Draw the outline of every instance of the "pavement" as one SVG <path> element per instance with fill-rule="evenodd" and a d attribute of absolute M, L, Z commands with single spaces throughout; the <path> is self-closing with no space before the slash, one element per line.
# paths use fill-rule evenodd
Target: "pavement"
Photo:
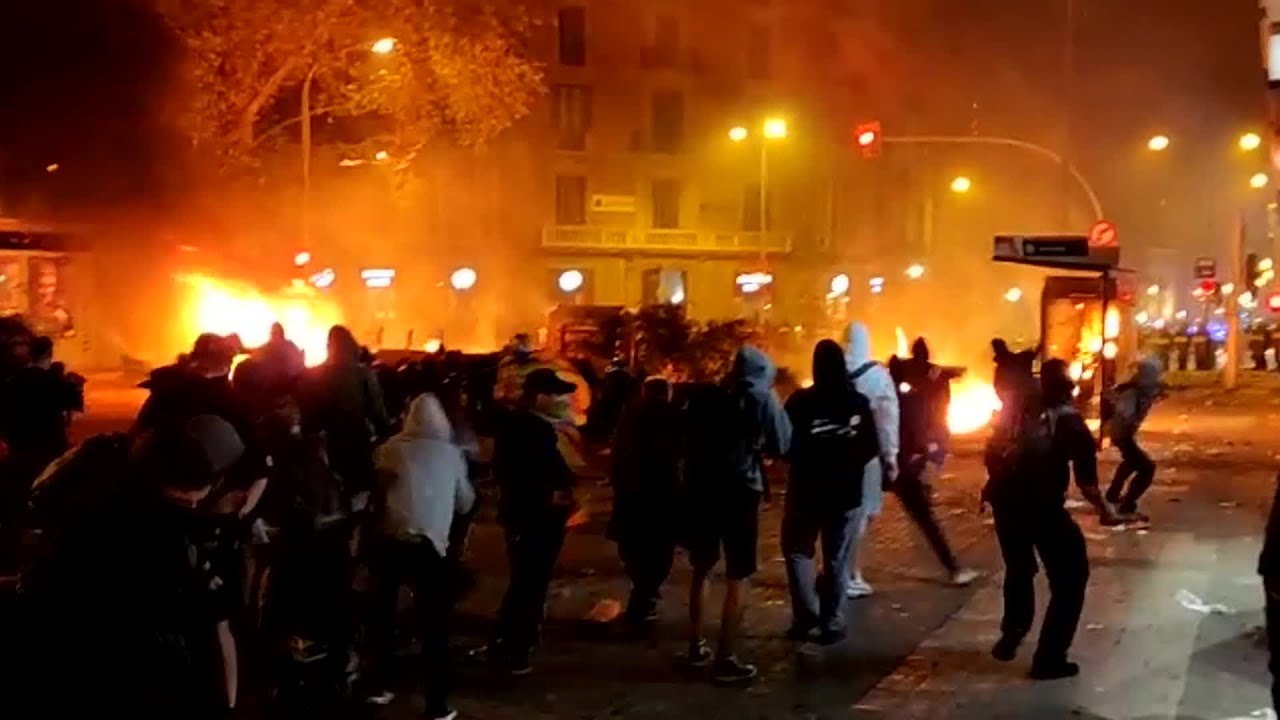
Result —
<path fill-rule="evenodd" d="M 744 655 L 761 667 L 760 679 L 749 689 L 717 688 L 680 670 L 675 660 L 683 645 L 687 563 L 679 557 L 653 635 L 630 638 L 602 620 L 616 613 L 627 589 L 614 547 L 602 537 L 610 497 L 597 478 L 585 478 L 583 496 L 590 518 L 571 532 L 549 598 L 547 632 L 532 676 L 515 682 L 465 658 L 466 650 L 486 640 L 506 579 L 500 532 L 491 522 L 480 522 L 469 545 L 478 585 L 458 610 L 455 706 L 464 720 L 579 718 L 823 719 L 850 718 L 1082 718 L 1086 720 L 1221 720 L 1268 717 L 1266 651 L 1260 635 L 1262 598 L 1255 567 L 1280 452 L 1280 394 L 1266 390 L 1225 394 L 1206 388 L 1186 388 L 1157 410 L 1143 439 L 1161 467 L 1144 507 L 1154 520 L 1148 530 L 1111 531 L 1082 514 L 1093 570 L 1085 613 L 1073 655 L 1084 667 L 1080 678 L 1047 684 L 1024 679 L 1031 647 L 1014 664 L 998 664 L 987 655 L 999 627 L 1001 567 L 988 517 L 978 514 L 976 497 L 983 478 L 975 441 L 962 442 L 936 486 L 939 516 L 964 562 L 987 572 L 987 577 L 967 590 L 945 587 L 941 570 L 892 497 L 871 532 L 872 548 L 863 555 L 876 595 L 853 604 L 850 640 L 819 655 L 801 654 L 781 637 L 790 620 L 778 539 L 781 497 L 762 516 L 761 571 L 751 590 Z M 407 691 L 381 717 L 414 718 L 421 698 Z M 126 392 L 109 404 L 124 410 L 130 401 Z M 1102 472 L 1107 477 L 1116 459 L 1105 453 Z M 92 427 L 110 427 L 111 421 L 96 413 Z M 718 609 L 717 582 L 709 607 Z M 412 687 L 408 673 L 400 687 Z"/>

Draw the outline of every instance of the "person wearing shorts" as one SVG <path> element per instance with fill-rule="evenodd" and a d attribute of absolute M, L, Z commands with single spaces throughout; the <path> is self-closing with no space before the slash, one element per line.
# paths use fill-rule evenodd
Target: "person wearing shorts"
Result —
<path fill-rule="evenodd" d="M 719 386 L 703 386 L 689 398 L 686 477 L 688 492 L 686 544 L 694 571 L 690 589 L 690 640 L 687 661 L 693 667 L 712 665 L 712 681 L 723 684 L 745 684 L 755 678 L 756 667 L 738 661 L 737 650 L 744 609 L 745 583 L 757 570 L 756 552 L 759 530 L 759 507 L 766 481 L 763 458 L 784 456 L 790 443 L 791 425 L 772 389 L 775 367 L 762 351 L 746 345 L 738 351 L 732 372 Z M 724 554 L 726 587 L 718 646 L 714 653 L 704 637 L 704 612 L 707 577 Z"/>

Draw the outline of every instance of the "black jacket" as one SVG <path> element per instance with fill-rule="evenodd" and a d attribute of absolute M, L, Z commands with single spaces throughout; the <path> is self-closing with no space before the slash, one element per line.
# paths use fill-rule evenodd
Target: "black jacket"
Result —
<path fill-rule="evenodd" d="M 493 471 L 500 489 L 499 519 L 504 525 L 511 527 L 546 518 L 552 514 L 566 511 L 554 505 L 553 496 L 558 491 L 573 491 L 574 474 L 559 450 L 557 433 L 551 422 L 531 412 L 522 409 L 505 413 L 499 421 L 499 428 L 495 443 Z"/>
<path fill-rule="evenodd" d="M 1276 490 L 1265 532 L 1263 548 L 1260 555 L 1258 573 L 1265 577 L 1280 577 L 1280 475 L 1277 479 Z"/>
<path fill-rule="evenodd" d="M 791 448 L 787 456 L 790 463 L 788 501 L 806 503 L 814 507 L 847 510 L 861 505 L 863 475 L 866 464 L 879 455 L 880 445 L 869 402 L 866 397 L 851 387 L 823 388 L 816 387 L 796 391 L 785 404 L 792 428 Z"/>

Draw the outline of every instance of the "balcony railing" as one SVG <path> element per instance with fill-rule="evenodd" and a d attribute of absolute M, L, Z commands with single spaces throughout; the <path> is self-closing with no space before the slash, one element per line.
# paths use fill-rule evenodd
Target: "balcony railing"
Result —
<path fill-rule="evenodd" d="M 677 229 L 650 229 L 646 230 L 605 228 L 590 226 L 551 226 L 544 229 L 541 246 L 550 249 L 591 250 L 606 251 L 646 251 L 737 254 L 767 252 L 772 253 L 790 253 L 792 244 L 790 233 L 767 232 L 762 240 L 760 232 L 719 232 Z"/>

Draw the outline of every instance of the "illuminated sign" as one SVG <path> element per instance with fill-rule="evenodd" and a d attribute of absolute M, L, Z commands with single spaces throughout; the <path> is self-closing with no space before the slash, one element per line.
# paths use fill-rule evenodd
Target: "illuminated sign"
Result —
<path fill-rule="evenodd" d="M 387 288 L 392 285 L 396 276 L 396 270 L 388 268 L 367 268 L 361 270 L 360 275 L 366 287 L 371 288 Z"/>

